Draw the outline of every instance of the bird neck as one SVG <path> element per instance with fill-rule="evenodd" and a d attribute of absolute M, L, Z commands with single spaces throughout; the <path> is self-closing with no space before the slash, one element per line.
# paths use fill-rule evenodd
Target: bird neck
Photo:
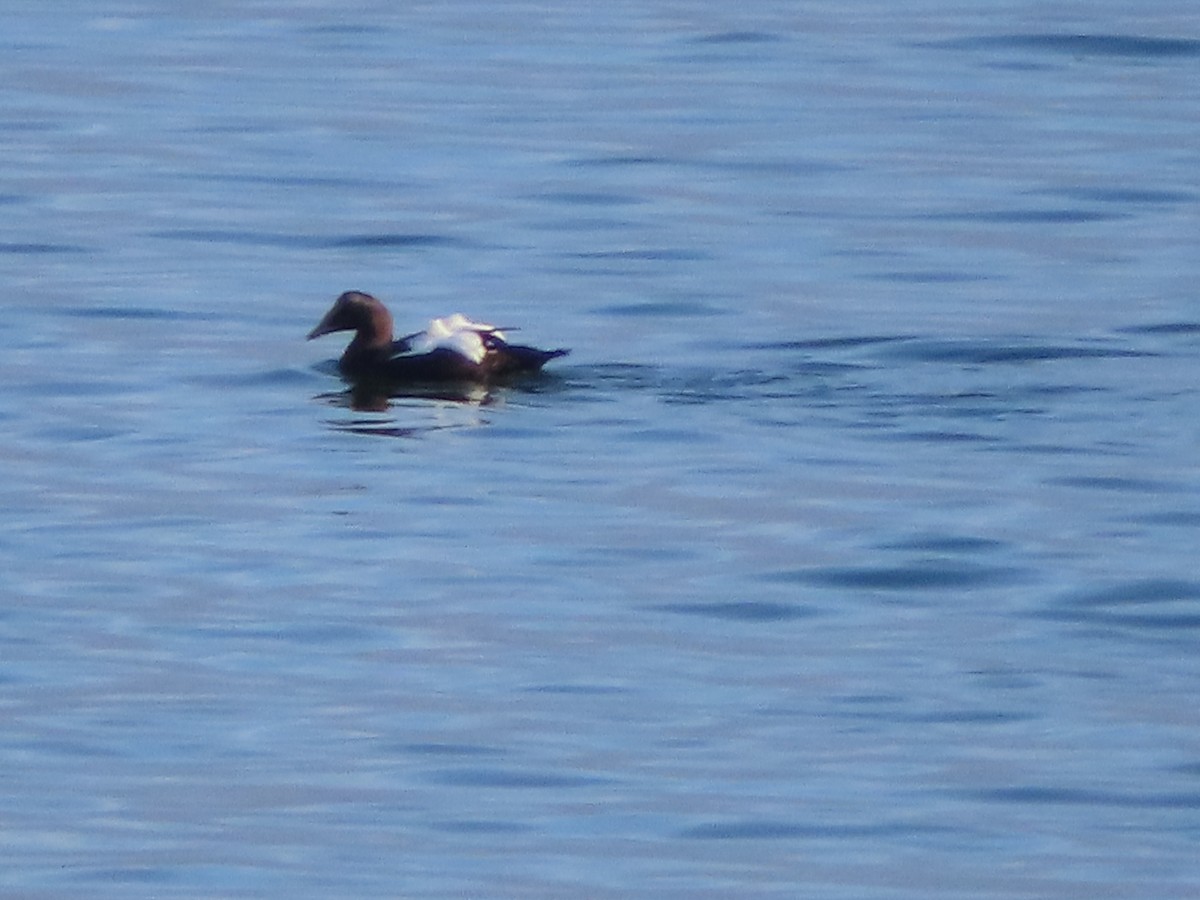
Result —
<path fill-rule="evenodd" d="M 393 339 L 393 323 L 391 315 L 383 306 L 379 305 L 369 310 L 367 318 L 359 324 L 349 348 L 361 351 L 390 347 Z"/>

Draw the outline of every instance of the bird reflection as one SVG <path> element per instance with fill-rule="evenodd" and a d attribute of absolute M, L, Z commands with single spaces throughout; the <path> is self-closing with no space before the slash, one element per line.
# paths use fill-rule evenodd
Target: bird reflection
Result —
<path fill-rule="evenodd" d="M 318 393 L 313 399 L 329 406 L 367 414 L 385 414 L 406 401 L 430 401 L 431 408 L 447 404 L 467 410 L 493 406 L 501 401 L 497 392 L 485 385 L 475 383 L 415 385 L 396 386 L 384 383 L 359 381 L 342 391 Z M 330 420 L 328 425 L 335 431 L 393 437 L 414 437 L 434 431 L 452 428 L 474 427 L 485 423 L 476 417 L 463 418 L 456 416 L 457 421 L 449 422 L 442 421 L 410 426 L 399 425 L 393 416 L 383 420 L 373 415 L 369 417 L 355 417 L 348 420 Z"/>

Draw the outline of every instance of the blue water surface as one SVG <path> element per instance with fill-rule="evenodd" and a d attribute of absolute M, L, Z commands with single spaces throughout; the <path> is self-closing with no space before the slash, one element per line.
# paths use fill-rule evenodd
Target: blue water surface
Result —
<path fill-rule="evenodd" d="M 729 3 L 215 3 L 8 3 L 0 13 L 0 261 L 4 307 L 0 335 L 0 894 L 22 898 L 377 897 L 1190 897 L 1200 894 L 1200 167 L 1200 19 L 1192 3 Z M 510 327 L 531 344 L 574 348 L 541 379 L 518 387 L 362 401 L 335 374 L 341 339 L 302 340 L 339 292 L 352 287 L 383 297 L 404 332 L 454 310 Z"/>

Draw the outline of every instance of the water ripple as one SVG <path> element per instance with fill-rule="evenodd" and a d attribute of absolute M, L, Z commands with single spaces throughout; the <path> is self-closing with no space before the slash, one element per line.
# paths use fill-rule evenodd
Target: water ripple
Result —
<path fill-rule="evenodd" d="M 1047 478 L 1045 483 L 1083 489 L 1090 491 L 1100 490 L 1105 491 L 1128 492 L 1139 494 L 1156 494 L 1175 495 L 1180 492 L 1180 485 L 1172 481 L 1122 476 L 1067 476 L 1068 477 Z"/>
<path fill-rule="evenodd" d="M 1188 58 L 1200 57 L 1200 40 L 1185 38 L 1166 38 L 1111 34 L 1032 33 L 968 37 L 944 41 L 927 43 L 922 46 L 938 49 L 971 51 L 980 50 L 1027 50 L 1077 56 L 1091 56 L 1154 59 L 1183 57 Z"/>
<path fill-rule="evenodd" d="M 844 824 L 823 824 L 770 820 L 748 820 L 744 821 L 716 822 L 700 825 L 684 830 L 680 836 L 689 839 L 718 840 L 759 840 L 804 838 L 815 839 L 852 839 L 909 835 L 921 831 L 929 831 L 928 827 L 902 823 Z"/>
<path fill-rule="evenodd" d="M 293 249 L 363 249 L 462 246 L 469 244 L 462 239 L 446 235 L 427 233 L 388 233 L 329 236 L 278 233 L 224 229 L 169 229 L 149 233 L 150 237 L 191 242 L 273 247 Z"/>
<path fill-rule="evenodd" d="M 645 202 L 643 198 L 628 194 L 595 190 L 597 191 L 550 191 L 536 195 L 536 198 L 552 203 L 575 206 L 616 206 L 635 205 Z"/>
<path fill-rule="evenodd" d="M 672 317 L 721 316 L 727 314 L 725 310 L 705 304 L 699 301 L 645 301 L 634 303 L 617 304 L 593 309 L 595 313 L 602 315 L 639 318 L 644 317 Z"/>
<path fill-rule="evenodd" d="M 585 251 L 568 254 L 570 257 L 585 260 L 609 260 L 646 262 L 667 261 L 698 261 L 712 258 L 709 254 L 688 249 L 667 247 L 657 248 L 640 248 L 594 251 Z"/>
<path fill-rule="evenodd" d="M 1200 809 L 1200 793 L 1176 793 L 1140 794 L 1035 785 L 1027 785 L 995 789 L 977 792 L 972 795 L 985 801 L 1026 805 L 1054 804 L 1059 805 L 1080 805 L 1125 808 L 1170 809 Z"/>
<path fill-rule="evenodd" d="M 559 789 L 580 788 L 605 783 L 606 779 L 588 776 L 557 774 L 546 772 L 521 771 L 509 769 L 479 768 L 444 770 L 432 774 L 430 779 L 438 783 L 462 787 L 508 788 L 517 789 Z"/>
<path fill-rule="evenodd" d="M 844 350 L 914 340 L 915 335 L 865 335 L 861 336 L 841 336 L 818 338 L 774 341 L 742 344 L 746 350 Z"/>
<path fill-rule="evenodd" d="M 759 31 L 726 31 L 708 34 L 694 38 L 690 41 L 695 44 L 718 45 L 743 44 L 758 44 L 775 42 L 780 39 L 778 35 Z"/>
<path fill-rule="evenodd" d="M 88 319 L 135 320 L 194 321 L 212 321 L 220 318 L 216 313 L 202 312 L 165 307 L 107 306 L 95 306 L 93 307 L 72 307 L 61 310 L 65 316 Z"/>
<path fill-rule="evenodd" d="M 87 252 L 85 247 L 79 245 L 67 244 L 32 242 L 8 242 L 0 244 L 0 253 L 16 255 L 36 255 L 75 254 Z"/>
<path fill-rule="evenodd" d="M 1200 582 L 1170 579 L 1148 579 L 1129 582 L 1101 590 L 1074 593 L 1062 598 L 1051 608 L 1041 614 L 1042 618 L 1081 624 L 1171 632 L 1184 631 L 1191 633 L 1200 628 Z"/>
<path fill-rule="evenodd" d="M 502 752 L 493 747 L 483 745 L 436 742 L 406 744 L 396 748 L 403 752 L 426 756 L 440 757 L 445 756 L 491 756 L 498 755 Z"/>
<path fill-rule="evenodd" d="M 822 567 L 774 572 L 763 576 L 765 580 L 779 582 L 795 582 L 842 588 L 891 591 L 944 590 L 996 585 L 1012 581 L 1018 573 L 1015 569 L 933 561 L 899 566 L 874 566 Z"/>
<path fill-rule="evenodd" d="M 755 622 L 776 622 L 809 617 L 817 614 L 813 608 L 798 605 L 760 601 L 744 601 L 738 602 L 704 603 L 687 603 L 665 604 L 654 607 L 660 611 L 705 617 L 726 621 Z"/>
<path fill-rule="evenodd" d="M 1151 352 L 1110 344 L 1091 343 L 1071 344 L 1053 344 L 1007 339 L 938 339 L 913 341 L 889 349 L 886 355 L 916 361 L 979 364 L 1046 362 L 1059 360 L 1140 358 L 1158 355 Z"/>
<path fill-rule="evenodd" d="M 944 213 L 932 214 L 926 217 L 929 221 L 978 222 L 998 224 L 1063 225 L 1118 221 L 1130 218 L 1132 213 L 1101 210 L 1070 208 L 1043 208 L 1041 209 L 1018 209 L 974 210 L 967 212 Z"/>
<path fill-rule="evenodd" d="M 1094 187 L 1062 187 L 1034 193 L 1050 194 L 1078 200 L 1123 206 L 1138 205 L 1149 205 L 1166 206 L 1193 203 L 1197 200 L 1197 194 L 1185 190 Z"/>
<path fill-rule="evenodd" d="M 1200 334 L 1200 322 L 1184 321 L 1180 322 L 1170 322 L 1128 327 L 1122 330 L 1129 333 L 1135 333 L 1155 335 L 1195 335 Z"/>

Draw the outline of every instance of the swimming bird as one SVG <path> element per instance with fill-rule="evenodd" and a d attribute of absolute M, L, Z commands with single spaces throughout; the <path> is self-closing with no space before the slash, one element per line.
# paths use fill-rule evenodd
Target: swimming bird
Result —
<path fill-rule="evenodd" d="M 384 304 L 372 295 L 359 291 L 347 291 L 339 296 L 332 307 L 308 335 L 309 340 L 337 331 L 354 331 L 355 335 L 339 361 L 340 372 L 349 379 L 406 383 L 451 381 L 488 383 L 518 375 L 538 372 L 548 361 L 567 354 L 567 349 L 544 350 L 509 343 L 504 329 L 470 320 L 460 314 L 432 320 L 426 329 L 397 339 L 393 338 L 393 319 Z"/>

